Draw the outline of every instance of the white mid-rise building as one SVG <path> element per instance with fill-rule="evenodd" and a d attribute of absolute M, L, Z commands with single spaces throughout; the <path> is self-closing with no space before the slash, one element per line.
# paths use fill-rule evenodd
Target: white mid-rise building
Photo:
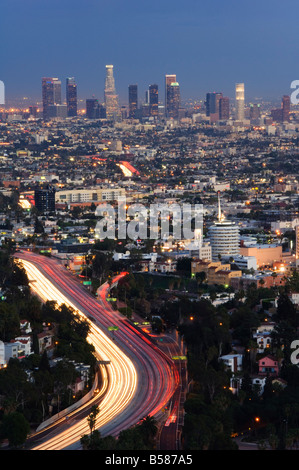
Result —
<path fill-rule="evenodd" d="M 238 255 L 233 257 L 233 262 L 239 269 L 244 270 L 252 270 L 256 271 L 257 269 L 257 261 L 255 256 L 246 256 Z M 229 256 L 225 256 L 221 258 L 223 259 L 221 260 L 229 262 L 230 261 L 230 257 Z"/>
<path fill-rule="evenodd" d="M 209 232 L 209 237 L 211 245 L 212 251 L 212 260 L 217 261 L 223 257 L 227 256 L 232 257 L 237 257 L 240 253 L 240 241 L 239 230 L 238 226 L 234 223 L 229 221 L 222 221 L 216 223 L 210 227 Z"/>
<path fill-rule="evenodd" d="M 239 227 L 233 222 L 226 220 L 225 219 L 221 211 L 220 202 L 220 196 L 218 192 L 218 222 L 214 223 L 209 229 L 209 240 L 211 245 L 212 251 L 212 261 L 218 261 L 224 257 L 228 256 L 231 257 L 237 257 L 240 253 L 240 238 Z"/>
<path fill-rule="evenodd" d="M 286 221 L 280 221 L 272 222 L 271 225 L 271 231 L 274 232 L 282 232 L 290 230 L 294 230 L 299 224 L 299 219 L 297 218 L 292 220 Z"/>
<path fill-rule="evenodd" d="M 96 201 L 111 201 L 116 200 L 121 197 L 125 197 L 125 188 L 89 188 L 84 189 L 74 189 L 59 191 L 55 193 L 56 203 L 64 203 L 68 204 L 76 202 L 83 202 L 81 203 Z"/>

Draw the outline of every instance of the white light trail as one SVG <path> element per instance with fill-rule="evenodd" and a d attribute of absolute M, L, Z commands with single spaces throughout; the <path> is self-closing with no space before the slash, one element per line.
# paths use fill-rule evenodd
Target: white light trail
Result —
<path fill-rule="evenodd" d="M 137 388 L 137 372 L 132 362 L 116 344 L 93 323 L 89 321 L 85 315 L 45 277 L 35 265 L 25 260 L 19 260 L 23 265 L 28 277 L 31 282 L 31 288 L 43 301 L 52 300 L 56 301 L 58 305 L 64 304 L 72 308 L 81 316 L 89 322 L 90 326 L 90 331 L 87 339 L 94 345 L 97 356 L 104 361 L 111 361 L 108 366 L 109 384 L 106 394 L 100 406 L 100 412 L 97 419 L 96 426 L 97 429 L 113 420 L 123 411 L 124 411 L 134 396 Z M 79 441 L 82 435 L 91 433 L 86 418 L 69 427 L 69 428 L 61 434 L 34 448 L 33 450 L 62 450 Z"/>

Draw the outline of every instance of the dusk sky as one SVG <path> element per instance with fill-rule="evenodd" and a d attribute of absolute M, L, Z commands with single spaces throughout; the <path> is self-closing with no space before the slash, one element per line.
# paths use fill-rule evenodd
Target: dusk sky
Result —
<path fill-rule="evenodd" d="M 72 75 L 76 78 L 79 98 L 85 99 L 94 95 L 102 101 L 104 86 L 106 64 L 113 64 L 117 91 L 122 103 L 126 103 L 128 85 L 137 83 L 141 100 L 149 84 L 159 84 L 160 99 L 164 101 L 164 75 L 175 73 L 180 84 L 182 99 L 203 99 L 208 91 L 220 91 L 233 98 L 235 82 L 244 82 L 246 99 L 257 97 L 280 99 L 283 94 L 290 94 L 290 82 L 299 78 L 298 58 L 298 0 L 252 0 L 248 2 L 232 0 L 150 0 L 0 0 L 0 79 L 5 82 L 7 100 L 24 96 L 36 99 L 41 99 L 41 76 L 59 77 L 63 82 L 63 98 L 65 78 Z"/>

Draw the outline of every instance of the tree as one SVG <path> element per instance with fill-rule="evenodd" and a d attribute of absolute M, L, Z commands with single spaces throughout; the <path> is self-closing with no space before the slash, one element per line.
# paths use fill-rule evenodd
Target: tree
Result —
<path fill-rule="evenodd" d="M 249 374 L 247 373 L 245 373 L 243 377 L 242 382 L 241 389 L 249 396 L 251 396 L 252 392 L 252 380 Z"/>
<path fill-rule="evenodd" d="M 25 418 L 23 414 L 19 412 L 14 412 L 4 416 L 2 424 L 1 434 L 7 438 L 10 446 L 17 447 L 22 445 L 26 440 L 30 430 L 30 427 L 28 422 Z"/>
<path fill-rule="evenodd" d="M 89 426 L 90 430 L 90 434 L 92 435 L 94 431 L 97 417 L 98 413 L 99 415 L 100 410 L 98 406 L 94 405 L 91 409 L 91 413 L 89 415 L 87 419 Z"/>
<path fill-rule="evenodd" d="M 52 372 L 54 380 L 55 385 L 55 389 L 59 392 L 65 391 L 68 387 L 74 383 L 78 373 L 75 368 L 74 364 L 70 362 L 66 359 L 58 362 L 55 367 L 52 368 Z"/>
<path fill-rule="evenodd" d="M 7 368 L 1 369 L 0 372 L 0 388 L 2 397 L 5 397 L 6 401 L 10 403 L 10 409 L 13 409 L 15 411 L 20 407 L 24 408 L 24 403 L 30 394 L 30 384 L 27 379 L 28 379 L 26 372 L 23 369 L 18 359 L 14 359 L 10 358 Z"/>
<path fill-rule="evenodd" d="M 15 305 L 4 302 L 0 302 L 0 340 L 7 342 L 9 341 L 19 334 L 20 328 L 20 319 Z"/>
<path fill-rule="evenodd" d="M 50 364 L 48 358 L 47 353 L 48 352 L 44 351 L 39 364 L 39 370 L 42 371 L 46 371 L 50 372 Z"/>
<path fill-rule="evenodd" d="M 179 258 L 177 262 L 177 266 L 176 268 L 177 272 L 181 272 L 183 274 L 191 275 L 191 263 L 192 259 L 190 258 Z"/>
<path fill-rule="evenodd" d="M 196 278 L 200 286 L 203 284 L 206 279 L 206 277 L 207 277 L 205 272 L 203 271 L 199 271 L 201 272 L 196 273 Z"/>
<path fill-rule="evenodd" d="M 157 426 L 157 422 L 154 417 L 148 416 L 142 420 L 142 422 L 140 428 L 141 432 L 144 433 L 144 441 L 147 442 L 152 442 L 157 433 L 158 428 Z"/>
<path fill-rule="evenodd" d="M 37 216 L 35 219 L 35 224 L 34 228 L 35 226 L 34 233 L 37 234 L 43 234 L 44 232 L 44 228 L 42 223 L 38 218 Z"/>
<path fill-rule="evenodd" d="M 292 325 L 297 327 L 298 323 L 296 308 L 292 301 L 290 299 L 287 293 L 281 293 L 278 299 L 277 308 L 277 315 L 278 321 L 287 321 Z"/>
<path fill-rule="evenodd" d="M 48 411 L 48 394 L 53 391 L 53 386 L 54 380 L 52 376 L 48 370 L 44 369 L 44 370 L 40 369 L 34 372 L 35 390 L 36 388 L 38 399 L 38 406 L 40 406 L 42 411 L 42 420 L 44 420 Z"/>

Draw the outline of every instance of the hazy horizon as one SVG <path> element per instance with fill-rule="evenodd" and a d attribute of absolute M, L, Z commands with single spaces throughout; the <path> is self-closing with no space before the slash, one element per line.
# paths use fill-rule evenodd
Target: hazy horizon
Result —
<path fill-rule="evenodd" d="M 283 4 L 278 0 L 251 1 L 249 5 L 233 0 L 226 2 L 219 0 L 204 1 L 188 0 L 183 4 L 178 0 L 160 2 L 156 0 L 146 3 L 135 0 L 88 0 L 84 2 L 77 0 L 52 0 L 49 4 L 37 0 L 3 0 L 1 5 L 0 32 L 1 47 L 0 54 L 0 79 L 5 82 L 7 102 L 27 96 L 34 100 L 41 100 L 41 80 L 42 76 L 59 77 L 62 82 L 62 96 L 65 97 L 65 78 L 72 76 L 77 80 L 79 98 L 84 99 L 94 96 L 103 101 L 105 64 L 113 64 L 117 92 L 121 102 L 126 103 L 128 94 L 128 85 L 138 83 L 139 99 L 143 100 L 145 91 L 150 84 L 157 83 L 159 87 L 160 100 L 164 101 L 164 74 L 176 74 L 183 99 L 204 99 L 206 92 L 220 91 L 233 99 L 235 82 L 245 82 L 245 100 L 251 100 L 257 97 L 264 99 L 278 99 L 285 94 L 290 94 L 290 83 L 299 77 L 297 71 L 297 46 L 293 36 L 297 28 L 296 1 L 286 0 Z"/>

